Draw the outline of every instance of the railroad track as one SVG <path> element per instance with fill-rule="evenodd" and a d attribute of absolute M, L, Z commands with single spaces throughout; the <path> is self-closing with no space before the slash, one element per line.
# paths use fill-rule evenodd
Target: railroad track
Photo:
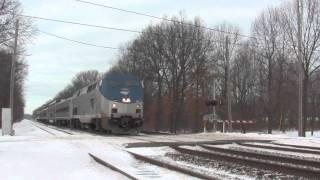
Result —
<path fill-rule="evenodd" d="M 93 158 L 96 162 L 110 169 L 119 173 L 132 180 L 137 180 L 139 179 L 129 174 L 117 167 L 103 160 L 97 156 L 90 153 L 88 153 L 89 156 Z"/>
<path fill-rule="evenodd" d="M 204 145 L 199 145 L 205 149 L 216 152 L 233 154 L 236 155 L 243 156 L 251 158 L 255 158 L 268 161 L 270 160 L 273 161 L 279 161 L 283 163 L 295 164 L 296 163 L 300 165 L 307 166 L 315 167 L 319 169 L 320 169 L 320 161 L 309 160 L 301 159 L 290 157 L 284 157 L 280 155 L 269 155 L 271 154 L 266 155 L 258 152 L 251 152 L 243 150 L 239 150 L 229 149 L 217 147 L 210 146 Z"/>
<path fill-rule="evenodd" d="M 152 135 L 175 135 L 171 133 L 162 132 L 152 131 L 142 130 L 141 133 Z"/>
<path fill-rule="evenodd" d="M 261 169 L 266 169 L 287 174 L 292 175 L 310 178 L 320 177 L 320 171 L 319 164 L 315 162 L 305 161 L 298 159 L 294 159 L 274 157 L 269 158 L 260 154 L 260 155 L 255 154 L 246 152 L 241 152 L 228 149 L 217 148 L 211 148 L 206 151 L 189 149 L 190 148 L 184 148 L 176 146 L 171 147 L 181 153 L 201 157 L 234 163 Z M 281 160 L 285 160 L 287 162 L 281 162 Z"/>
<path fill-rule="evenodd" d="M 35 123 L 32 122 L 32 125 L 46 132 L 47 133 L 52 134 L 50 135 L 56 136 L 56 134 L 50 131 L 49 131 L 46 129 L 40 126 L 35 124 Z"/>
<path fill-rule="evenodd" d="M 59 131 L 66 134 L 71 135 L 75 135 L 73 133 L 60 128 L 59 128 L 45 124 L 41 123 L 43 124 L 40 124 L 46 127 L 54 130 Z"/>
<path fill-rule="evenodd" d="M 127 151 L 130 154 L 139 162 L 151 164 L 155 166 L 168 169 L 172 171 L 178 172 L 186 175 L 190 175 L 194 177 L 197 177 L 201 179 L 215 179 L 215 178 L 201 174 L 197 172 L 179 167 L 179 166 L 166 163 L 151 158 Z M 88 155 L 92 158 L 98 163 L 108 168 L 121 174 L 127 178 L 133 180 L 143 179 L 151 176 L 151 178 L 161 178 L 161 176 L 159 176 L 155 173 L 151 171 L 145 169 L 139 170 L 135 173 L 135 175 L 130 174 L 123 169 L 120 168 L 100 158 L 96 155 L 91 154 L 93 153 L 88 153 Z M 140 164 L 139 167 L 143 169 L 143 165 Z M 147 165 L 148 167 L 151 165 Z"/>
<path fill-rule="evenodd" d="M 286 147 L 302 148 L 305 149 L 316 150 L 320 151 L 320 147 L 315 147 L 307 146 L 297 145 L 293 145 L 278 143 L 274 142 L 271 144 L 273 144 Z"/>
<path fill-rule="evenodd" d="M 210 141 L 206 140 L 200 141 L 184 141 L 178 140 L 169 142 L 166 142 L 154 141 L 146 139 L 133 137 L 129 137 L 127 138 L 146 141 L 144 142 L 140 142 L 130 143 L 126 145 L 126 148 L 145 147 L 151 147 L 170 146 L 174 146 L 181 145 L 179 146 L 186 145 L 193 146 L 205 144 L 218 145 L 235 143 L 250 142 L 271 142 L 268 140 L 214 140 Z M 151 137 L 154 138 L 158 138 L 156 137 Z M 163 140 L 166 140 L 164 139 L 160 138 Z M 170 141 L 170 139 L 166 139 L 168 140 Z"/>
<path fill-rule="evenodd" d="M 202 179 L 214 180 L 217 178 L 198 172 L 197 172 L 187 168 L 184 168 L 176 164 L 175 165 L 170 163 L 158 160 L 145 156 L 135 153 L 128 151 L 126 151 L 138 160 L 143 161 L 147 163 L 168 169 L 174 171 L 188 175 Z"/>
<path fill-rule="evenodd" d="M 271 146 L 258 144 L 239 143 L 237 143 L 238 145 L 250 147 L 261 148 L 266 149 L 270 149 L 284 151 L 291 152 L 302 153 L 315 154 L 320 155 L 320 151 L 309 149 L 302 149 L 288 148 L 289 146 L 288 147 L 278 146 L 279 147 L 275 146 Z"/>
<path fill-rule="evenodd" d="M 51 126 L 46 126 L 46 127 L 59 131 L 70 135 L 74 135 L 74 134 L 68 131 L 58 128 Z"/>

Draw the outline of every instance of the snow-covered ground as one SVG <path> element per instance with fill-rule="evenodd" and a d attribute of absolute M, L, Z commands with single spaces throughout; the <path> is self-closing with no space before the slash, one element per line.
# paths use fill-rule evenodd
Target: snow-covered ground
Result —
<path fill-rule="evenodd" d="M 0 137 L 0 180 L 11 179 L 19 180 L 30 179 L 39 180 L 46 179 L 46 180 L 67 179 L 128 179 L 126 177 L 95 162 L 87 153 L 93 154 L 113 165 L 140 179 L 151 179 L 155 178 L 162 179 L 195 179 L 186 175 L 178 173 L 137 161 L 132 156 L 127 153 L 123 144 L 130 142 L 135 142 L 135 140 L 124 137 L 91 135 L 87 133 L 78 133 L 71 135 L 49 128 L 41 124 L 27 120 L 23 120 L 22 122 L 14 124 L 15 136 L 6 136 Z"/>
<path fill-rule="evenodd" d="M 73 135 L 68 134 L 48 127 L 39 123 L 27 120 L 14 124 L 15 136 L 0 136 L 0 179 L 47 179 L 126 179 L 126 177 L 95 162 L 87 153 L 91 153 L 95 155 L 135 177 L 142 179 L 193 179 L 195 178 L 135 160 L 127 151 L 131 151 L 139 154 L 151 156 L 155 155 L 160 156 L 173 150 L 168 147 L 150 148 L 142 148 L 126 149 L 126 144 L 130 143 L 141 142 L 147 143 L 150 142 L 179 142 L 184 141 L 188 142 L 203 141 L 226 140 L 242 139 L 271 140 L 281 143 L 309 146 L 316 146 L 320 147 L 320 137 L 312 137 L 302 138 L 294 136 L 290 133 L 284 134 L 279 133 L 273 135 L 254 133 L 243 134 L 237 133 L 210 133 L 186 134 L 174 136 L 160 135 L 130 136 L 98 135 L 77 131 L 72 131 Z"/>
<path fill-rule="evenodd" d="M 7 136 L 0 138 L 0 179 L 70 179 L 104 179 L 109 176 L 112 179 L 123 179 L 122 175 L 114 172 L 96 163 L 87 154 L 89 149 L 82 148 L 80 144 L 72 140 L 70 141 L 61 140 L 64 136 L 59 131 L 50 130 L 59 135 L 59 138 L 54 137 L 53 135 L 33 125 L 33 123 L 27 120 L 21 122 L 14 125 L 16 136 L 11 137 Z"/>
<path fill-rule="evenodd" d="M 257 138 L 261 139 L 272 140 L 276 143 L 286 144 L 293 145 L 307 146 L 316 147 L 320 147 L 320 133 L 319 131 L 315 131 L 313 136 L 311 136 L 310 132 L 306 132 L 306 137 L 298 137 L 298 132 L 294 130 L 284 132 L 277 131 L 273 131 L 273 134 L 255 133 L 248 133 L 244 134 L 238 133 L 227 133 L 224 135 L 235 137 L 233 136 L 244 137 L 248 137 Z"/>

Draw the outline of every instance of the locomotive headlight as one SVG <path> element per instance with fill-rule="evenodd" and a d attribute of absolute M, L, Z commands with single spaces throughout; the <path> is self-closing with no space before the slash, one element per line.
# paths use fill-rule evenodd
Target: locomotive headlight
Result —
<path fill-rule="evenodd" d="M 115 102 L 114 104 L 113 102 L 112 107 L 115 108 L 116 106 Z"/>
<path fill-rule="evenodd" d="M 126 103 L 130 103 L 131 102 L 130 98 L 122 98 L 122 102 Z"/>
<path fill-rule="evenodd" d="M 140 108 L 140 105 L 139 104 L 135 107 Z"/>

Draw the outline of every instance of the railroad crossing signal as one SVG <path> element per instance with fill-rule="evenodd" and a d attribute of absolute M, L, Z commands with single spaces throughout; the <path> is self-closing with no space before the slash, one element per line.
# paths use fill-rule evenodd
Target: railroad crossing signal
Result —
<path fill-rule="evenodd" d="M 219 103 L 217 100 L 208 100 L 205 102 L 206 106 L 213 106 L 222 105 L 222 101 L 220 99 Z"/>
<path fill-rule="evenodd" d="M 209 100 L 205 102 L 206 104 L 206 106 L 216 106 L 217 105 L 217 101 L 215 100 Z"/>

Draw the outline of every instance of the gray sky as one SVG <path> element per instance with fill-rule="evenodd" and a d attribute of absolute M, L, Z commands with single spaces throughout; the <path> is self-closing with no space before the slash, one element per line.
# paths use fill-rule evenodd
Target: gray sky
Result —
<path fill-rule="evenodd" d="M 74 75 L 79 71 L 96 69 L 103 72 L 109 69 L 117 60 L 117 50 L 105 49 L 77 44 L 43 34 L 39 33 L 35 38 L 32 44 L 28 45 L 27 49 L 29 69 L 29 75 L 26 84 L 26 113 L 31 113 L 36 108 L 53 97 L 69 83 Z M 243 34 L 249 34 L 251 24 L 257 15 L 264 9 L 270 6 L 278 6 L 283 0 L 174 0 L 86 0 L 93 2 L 144 13 L 162 17 L 164 15 L 172 16 L 178 14 L 182 10 L 190 20 L 197 15 L 203 20 L 206 26 L 212 27 L 224 21 L 238 25 L 241 29 Z M 156 24 L 159 20 L 109 9 L 85 4 L 72 0 L 21 0 L 22 6 L 24 10 L 24 14 L 29 15 L 98 25 L 129 29 L 141 31 L 145 27 L 151 23 Z M 121 46 L 134 39 L 138 34 L 134 33 L 86 27 L 39 20 L 35 20 L 35 24 L 39 30 L 44 31 L 68 38 L 99 45 L 117 47 Z"/>

